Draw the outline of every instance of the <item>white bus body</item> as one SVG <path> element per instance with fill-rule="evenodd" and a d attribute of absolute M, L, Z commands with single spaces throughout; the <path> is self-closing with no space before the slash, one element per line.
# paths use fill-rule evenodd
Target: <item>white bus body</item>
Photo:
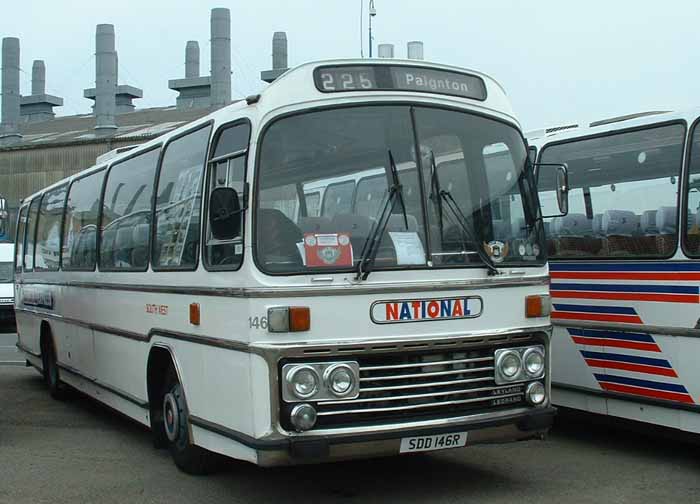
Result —
<path fill-rule="evenodd" d="M 43 372 L 53 395 L 60 395 L 62 383 L 70 385 L 151 428 L 158 445 L 169 445 L 178 466 L 189 472 L 203 471 L 206 450 L 263 465 L 313 462 L 542 437 L 554 416 L 549 401 L 549 337 L 548 272 L 543 256 L 544 237 L 522 134 L 503 89 L 487 75 L 457 68 L 404 61 L 343 60 L 303 65 L 286 73 L 259 96 L 240 101 L 25 198 L 19 211 L 16 279 L 19 346 L 29 363 Z M 362 249 L 379 225 L 383 201 L 370 203 L 372 190 L 393 205 L 384 233 L 377 231 L 376 254 L 361 261 Z M 310 212 L 304 187 L 322 190 L 326 204 Z M 394 164 L 399 182 L 388 196 Z M 489 274 L 484 262 L 493 262 L 498 274 Z M 457 212 L 447 208 L 450 197 L 457 202 Z"/>
<path fill-rule="evenodd" d="M 569 215 L 546 222 L 550 265 L 554 331 L 552 345 L 553 369 L 553 401 L 557 405 L 593 413 L 659 425 L 685 432 L 700 433 L 700 377 L 696 360 L 700 352 L 700 255 L 698 251 L 700 234 L 700 131 L 697 127 L 700 110 L 679 113 L 651 113 L 625 117 L 529 139 L 531 146 L 537 148 L 539 162 L 567 163 L 571 190 Z M 544 208 L 553 196 L 544 189 L 552 184 L 543 181 L 540 196 Z"/>

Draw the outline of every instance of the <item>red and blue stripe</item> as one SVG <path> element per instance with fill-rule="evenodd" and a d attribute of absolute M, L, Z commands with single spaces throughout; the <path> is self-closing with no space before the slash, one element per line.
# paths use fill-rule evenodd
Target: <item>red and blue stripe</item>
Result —
<path fill-rule="evenodd" d="M 599 262 L 581 263 L 563 263 L 555 262 L 550 264 L 550 275 L 553 280 L 563 279 L 586 280 L 641 280 L 664 281 L 700 281 L 700 263 L 682 262 L 618 263 L 603 263 Z"/>
<path fill-rule="evenodd" d="M 694 405 L 694 401 L 684 386 L 679 384 L 661 382 L 614 375 L 593 373 L 595 377 L 603 389 L 608 391 L 635 395 L 656 399 L 660 399 L 681 402 Z"/>
<path fill-rule="evenodd" d="M 670 362 L 664 359 L 614 353 L 581 350 L 581 354 L 590 367 L 608 369 L 613 369 L 629 371 L 639 373 L 677 378 L 678 376 L 671 366 Z"/>
<path fill-rule="evenodd" d="M 646 351 L 657 353 L 662 351 L 651 335 L 643 333 L 590 329 L 566 328 L 575 343 L 582 345 L 617 348 Z"/>
<path fill-rule="evenodd" d="M 553 298 L 575 299 L 585 299 L 659 302 L 687 303 L 696 304 L 700 302 L 700 287 L 687 285 L 619 284 L 598 284 L 582 283 L 552 282 L 551 287 L 551 294 Z"/>
<path fill-rule="evenodd" d="M 551 318 L 555 320 L 574 320 L 585 321 L 608 322 L 638 324 L 643 323 L 634 308 L 617 306 L 598 306 L 571 304 L 564 304 L 554 303 Z"/>

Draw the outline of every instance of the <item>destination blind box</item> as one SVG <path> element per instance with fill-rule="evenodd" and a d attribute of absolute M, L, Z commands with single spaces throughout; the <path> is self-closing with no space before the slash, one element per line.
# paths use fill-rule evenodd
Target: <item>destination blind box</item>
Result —
<path fill-rule="evenodd" d="M 481 77 L 471 74 L 416 66 L 371 64 L 373 65 L 339 65 L 319 67 L 314 70 L 314 81 L 318 90 L 325 93 L 360 91 L 409 91 L 442 94 L 484 101 L 487 96 L 485 83 Z"/>

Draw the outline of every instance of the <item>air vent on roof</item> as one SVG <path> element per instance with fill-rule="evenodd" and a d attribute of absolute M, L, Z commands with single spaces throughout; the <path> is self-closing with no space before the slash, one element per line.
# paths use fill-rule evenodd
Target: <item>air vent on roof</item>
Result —
<path fill-rule="evenodd" d="M 131 145 L 119 147 L 101 155 L 96 158 L 96 164 L 98 165 L 106 162 L 110 160 L 120 154 L 128 151 L 133 149 L 139 145 Z"/>

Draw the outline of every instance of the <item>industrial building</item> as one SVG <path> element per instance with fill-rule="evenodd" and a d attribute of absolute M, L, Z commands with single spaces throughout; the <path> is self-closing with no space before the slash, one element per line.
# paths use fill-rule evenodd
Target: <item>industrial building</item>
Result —
<path fill-rule="evenodd" d="M 168 80 L 168 87 L 180 93 L 174 105 L 139 110 L 133 102 L 143 97 L 143 90 L 119 82 L 115 30 L 113 25 L 101 24 L 96 26 L 95 61 L 95 84 L 84 90 L 83 97 L 95 101 L 92 114 L 56 117 L 54 109 L 63 105 L 63 98 L 46 94 L 47 65 L 41 60 L 33 61 L 31 95 L 20 96 L 20 40 L 11 36 L 2 40 L 2 113 L 0 125 L 0 194 L 6 198 L 10 219 L 10 233 L 14 231 L 17 210 L 22 199 L 46 186 L 95 164 L 98 156 L 113 150 L 145 142 L 231 103 L 231 21 L 229 8 L 211 9 L 211 75 L 200 76 L 200 54 L 198 41 L 187 41 L 185 48 L 185 77 Z M 261 73 L 261 81 L 272 82 L 287 70 L 287 35 L 283 32 L 275 32 L 272 41 L 272 69 Z M 409 42 L 408 58 L 422 59 L 423 47 L 421 42 Z M 380 57 L 393 58 L 394 48 L 389 43 L 378 46 Z"/>

